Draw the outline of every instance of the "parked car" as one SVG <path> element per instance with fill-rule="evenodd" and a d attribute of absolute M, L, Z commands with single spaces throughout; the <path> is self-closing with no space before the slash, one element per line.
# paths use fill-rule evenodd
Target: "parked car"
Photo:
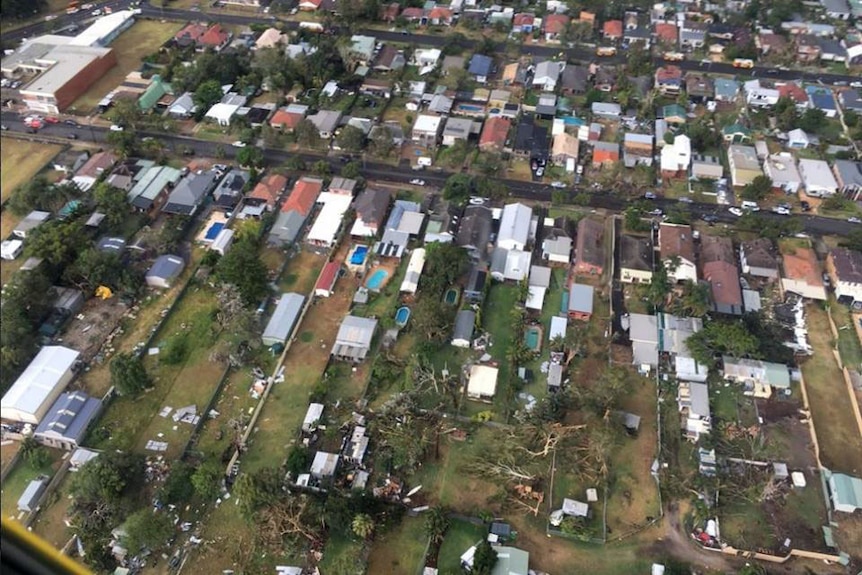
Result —
<path fill-rule="evenodd" d="M 51 116 L 47 116 L 44 121 L 47 123 L 52 124 L 57 124 L 60 122 L 59 118 Z"/>
<path fill-rule="evenodd" d="M 728 209 L 729 212 L 734 215 L 739 217 L 743 215 L 744 214 L 743 210 L 737 207 L 733 206 Z"/>
<path fill-rule="evenodd" d="M 555 181 L 550 184 L 552 188 L 560 189 L 564 189 L 567 185 L 563 182 L 559 181 Z"/>
<path fill-rule="evenodd" d="M 649 212 L 651 214 L 649 215 L 657 216 L 661 216 L 663 215 L 663 211 L 659 208 L 657 208 Z"/>
<path fill-rule="evenodd" d="M 75 120 L 71 119 L 64 120 L 64 124 L 77 128 L 81 127 L 80 126 Z"/>
<path fill-rule="evenodd" d="M 854 216 L 855 217 L 851 217 L 846 220 L 850 223 L 852 223 L 857 224 L 862 223 L 862 219 L 859 218 Z"/>
<path fill-rule="evenodd" d="M 71 133 L 66 135 L 66 137 L 71 140 L 76 140 L 78 139 L 78 135 L 74 133 Z"/>
<path fill-rule="evenodd" d="M 545 169 L 545 168 L 540 166 L 536 169 L 536 173 L 535 174 L 537 178 L 539 178 L 543 177 Z"/>
<path fill-rule="evenodd" d="M 692 199 L 686 196 L 684 196 L 679 198 L 679 202 L 685 203 L 689 204 L 694 203 Z"/>
<path fill-rule="evenodd" d="M 124 131 L 124 129 L 122 126 L 115 124 L 114 124 L 109 127 L 110 131 L 119 132 Z"/>
<path fill-rule="evenodd" d="M 790 215 L 791 213 L 789 209 L 785 207 L 780 206 L 776 206 L 771 210 L 775 213 L 779 215 Z"/>
<path fill-rule="evenodd" d="M 708 222 L 706 223 L 712 224 L 718 221 L 718 217 L 712 214 L 706 214 L 702 216 L 703 221 Z"/>
<path fill-rule="evenodd" d="M 807 201 L 801 201 L 800 204 L 803 212 L 807 212 L 811 210 L 811 206 L 809 202 Z"/>
<path fill-rule="evenodd" d="M 657 195 L 655 193 L 651 192 L 647 192 L 644 194 L 644 198 L 647 199 L 652 200 L 657 199 Z"/>
<path fill-rule="evenodd" d="M 247 146 L 248 145 L 244 142 L 240 141 L 234 141 L 231 145 L 236 148 L 243 148 Z"/>
<path fill-rule="evenodd" d="M 423 186 L 425 185 L 425 181 L 421 179 L 410 179 L 410 184 L 419 186 Z"/>

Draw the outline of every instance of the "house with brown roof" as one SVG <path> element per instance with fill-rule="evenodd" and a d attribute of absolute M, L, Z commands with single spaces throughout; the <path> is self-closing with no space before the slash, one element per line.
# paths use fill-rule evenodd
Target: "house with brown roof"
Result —
<path fill-rule="evenodd" d="M 258 203 L 264 205 L 267 211 L 272 211 L 285 188 L 287 184 L 287 178 L 280 174 L 269 174 L 261 179 L 246 198 L 246 203 L 249 200 L 254 200 Z"/>
<path fill-rule="evenodd" d="M 594 144 L 592 165 L 596 167 L 600 167 L 604 165 L 619 162 L 620 158 L 620 147 L 618 143 L 614 142 L 605 142 L 599 141 Z"/>
<path fill-rule="evenodd" d="M 406 60 L 402 51 L 390 44 L 386 44 L 380 51 L 373 64 L 373 69 L 377 71 L 387 72 L 400 70 L 406 65 Z"/>
<path fill-rule="evenodd" d="M 602 30 L 603 37 L 608 40 L 616 41 L 622 38 L 623 34 L 623 22 L 620 20 L 609 20 L 604 23 Z"/>
<path fill-rule="evenodd" d="M 782 35 L 773 33 L 765 33 L 761 32 L 755 39 L 756 46 L 764 56 L 765 54 L 781 52 L 787 47 L 787 41 Z"/>
<path fill-rule="evenodd" d="M 292 105 L 285 108 L 281 108 L 276 111 L 270 119 L 269 123 L 272 128 L 288 132 L 292 132 L 305 117 L 307 111 L 307 107 L 302 105 Z"/>
<path fill-rule="evenodd" d="M 604 223 L 591 218 L 585 217 L 579 221 L 577 231 L 575 253 L 575 264 L 573 269 L 576 274 L 595 275 L 602 275 L 606 259 L 603 240 L 605 229 Z"/>
<path fill-rule="evenodd" d="M 862 253 L 846 248 L 835 248 L 829 251 L 826 261 L 826 268 L 834 287 L 836 296 L 840 302 L 850 304 L 862 301 Z"/>
<path fill-rule="evenodd" d="M 655 24 L 654 32 L 656 37 L 657 42 L 666 48 L 676 48 L 678 37 L 678 29 L 675 24 L 663 22 L 660 22 Z"/>
<path fill-rule="evenodd" d="M 521 12 L 514 15 L 512 21 L 512 34 L 530 34 L 532 33 L 535 21 L 535 15 L 532 13 Z"/>
<path fill-rule="evenodd" d="M 805 64 L 818 62 L 821 55 L 821 46 L 816 36 L 809 34 L 801 34 L 795 37 L 796 49 L 796 58 L 799 63 Z"/>
<path fill-rule="evenodd" d="M 765 238 L 756 238 L 741 243 L 739 251 L 741 267 L 743 273 L 750 276 L 764 278 L 768 280 L 776 280 L 779 276 L 779 264 L 778 253 L 771 239 Z"/>
<path fill-rule="evenodd" d="M 562 73 L 560 78 L 561 92 L 564 95 L 573 95 L 585 93 L 588 89 L 588 82 L 590 73 L 587 67 L 574 64 L 567 64 Z"/>
<path fill-rule="evenodd" d="M 678 66 L 672 65 L 658 67 L 655 73 L 655 85 L 658 90 L 664 94 L 674 95 L 679 94 L 682 87 L 682 80 L 683 76 L 682 71 Z"/>
<path fill-rule="evenodd" d="M 686 90 L 686 94 L 689 100 L 695 102 L 704 102 L 713 98 L 715 93 L 715 86 L 713 80 L 707 76 L 699 74 L 687 74 L 685 80 Z"/>
<path fill-rule="evenodd" d="M 220 24 L 216 23 L 209 27 L 197 43 L 199 51 L 209 48 L 218 52 L 228 45 L 232 37 L 232 33 L 223 28 Z"/>
<path fill-rule="evenodd" d="M 695 255 L 695 247 L 692 228 L 688 225 L 662 223 L 659 228 L 658 237 L 660 257 L 668 272 L 668 278 L 675 282 L 698 281 L 698 276 Z"/>
<path fill-rule="evenodd" d="M 650 238 L 635 237 L 623 234 L 620 239 L 620 280 L 624 283 L 650 283 L 653 275 L 653 245 Z"/>
<path fill-rule="evenodd" d="M 578 22 L 582 22 L 587 23 L 594 27 L 596 19 L 596 14 L 591 12 L 581 10 L 579 13 Z"/>
<path fill-rule="evenodd" d="M 546 41 L 556 41 L 559 37 L 566 29 L 570 20 L 569 17 L 564 14 L 549 14 L 544 18 L 542 31 L 543 31 Z"/>
<path fill-rule="evenodd" d="M 312 212 L 323 187 L 323 180 L 309 177 L 303 177 L 296 182 L 287 200 L 283 204 L 269 235 L 268 243 L 272 245 L 281 246 L 292 244 L 297 241 Z"/>
<path fill-rule="evenodd" d="M 809 248 L 796 247 L 785 251 L 782 255 L 782 269 L 781 288 L 783 293 L 792 292 L 805 298 L 824 301 L 828 298 L 822 279 L 821 268 L 813 249 Z"/>
<path fill-rule="evenodd" d="M 197 46 L 203 36 L 207 31 L 207 25 L 200 23 L 193 22 L 188 24 L 176 33 L 173 38 L 174 43 L 178 46 L 182 47 Z"/>
<path fill-rule="evenodd" d="M 810 106 L 810 101 L 807 93 L 800 85 L 794 82 L 787 82 L 787 83 L 775 85 L 780 97 L 785 97 L 791 99 L 799 110 L 803 111 Z"/>
<path fill-rule="evenodd" d="M 356 214 L 356 218 L 350 233 L 355 237 L 376 237 L 384 225 L 389 208 L 391 197 L 388 191 L 372 188 L 366 188 L 355 200 L 353 207 Z"/>
<path fill-rule="evenodd" d="M 551 155 L 552 160 L 555 164 L 564 166 L 569 159 L 573 159 L 577 163 L 579 151 L 579 141 L 577 136 L 566 132 L 555 135 L 553 141 Z"/>
<path fill-rule="evenodd" d="M 736 262 L 736 256 L 731 238 L 712 236 L 703 236 L 701 246 L 701 275 L 710 285 L 712 305 L 713 310 L 719 313 L 735 315 L 741 315 L 743 311 L 743 301 L 741 287 L 739 281 L 739 272 Z"/>
<path fill-rule="evenodd" d="M 447 7 L 441 6 L 436 6 L 428 12 L 427 17 L 428 23 L 434 25 L 444 25 L 448 26 L 452 24 L 453 20 L 453 11 Z"/>
<path fill-rule="evenodd" d="M 481 133 L 478 146 L 481 151 L 500 152 L 504 148 L 508 134 L 511 128 L 511 120 L 501 116 L 495 116 L 486 120 Z"/>
<path fill-rule="evenodd" d="M 381 13 L 380 17 L 382 21 L 390 23 L 394 22 L 398 16 L 401 8 L 398 2 L 393 2 L 381 8 Z"/>
<path fill-rule="evenodd" d="M 80 168 L 75 174 L 72 180 L 82 191 L 87 191 L 105 174 L 114 167 L 118 160 L 117 156 L 110 152 L 104 151 L 93 154 Z"/>

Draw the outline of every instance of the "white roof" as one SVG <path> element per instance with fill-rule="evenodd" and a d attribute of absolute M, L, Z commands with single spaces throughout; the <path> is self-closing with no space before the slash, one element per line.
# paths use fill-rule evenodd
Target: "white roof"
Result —
<path fill-rule="evenodd" d="M 52 403 L 69 382 L 71 369 L 80 355 L 78 351 L 62 346 L 44 346 L 0 401 L 0 418 L 37 424 Z"/>
<path fill-rule="evenodd" d="M 820 191 L 835 192 L 838 186 L 834 176 L 827 163 L 823 160 L 807 159 L 800 159 L 798 166 L 799 171 L 807 191 Z"/>
<path fill-rule="evenodd" d="M 227 228 L 223 228 L 218 234 L 211 244 L 210 247 L 211 250 L 223 252 L 227 249 L 233 240 L 234 232 L 232 229 Z"/>
<path fill-rule="evenodd" d="M 559 336 L 565 338 L 568 322 L 567 317 L 553 316 L 550 322 L 549 337 L 549 341 L 553 341 L 554 338 Z"/>
<path fill-rule="evenodd" d="M 472 365 L 470 372 L 470 376 L 467 388 L 468 395 L 489 397 L 495 394 L 497 382 L 498 372 L 497 368 L 485 365 Z"/>
<path fill-rule="evenodd" d="M 801 177 L 797 168 L 795 159 L 790 153 L 779 153 L 768 156 L 764 164 L 764 169 L 767 174 L 772 180 L 774 185 L 779 186 L 790 183 L 800 184 Z"/>
<path fill-rule="evenodd" d="M 324 405 L 319 403 L 311 403 L 304 418 L 302 428 L 304 431 L 308 432 L 312 431 L 316 423 L 320 421 L 322 415 L 324 410 Z"/>
<path fill-rule="evenodd" d="M 350 207 L 352 200 L 352 196 L 326 192 L 322 192 L 318 198 L 318 203 L 322 203 L 323 207 L 314 222 L 307 236 L 308 241 L 322 243 L 328 245 L 332 245 L 342 221 L 343 215 Z"/>
<path fill-rule="evenodd" d="M 409 260 L 406 272 L 405 277 L 400 288 L 400 292 L 415 293 L 418 287 L 418 283 L 425 264 L 426 252 L 424 248 L 418 248 L 413 251 Z"/>
<path fill-rule="evenodd" d="M 506 205 L 503 209 L 500 224 L 497 241 L 497 246 L 509 249 L 518 249 L 523 250 L 528 240 L 532 216 L 532 211 L 530 207 L 520 203 Z"/>
<path fill-rule="evenodd" d="M 424 114 L 420 114 L 417 118 L 413 128 L 414 131 L 426 133 L 438 133 L 441 124 L 443 120 L 443 118 L 439 116 L 435 116 Z"/>
<path fill-rule="evenodd" d="M 232 117 L 234 116 L 241 106 L 232 104 L 227 104 L 219 102 L 215 104 L 206 112 L 205 117 L 215 120 L 220 123 L 224 123 L 229 122 Z"/>
<path fill-rule="evenodd" d="M 565 515 L 586 517 L 589 511 L 589 507 L 587 503 L 567 498 L 564 498 L 563 503 L 562 510 Z"/>
<path fill-rule="evenodd" d="M 524 251 L 516 249 L 509 249 L 506 254 L 506 260 L 504 274 L 504 279 L 519 282 L 527 278 L 529 272 L 531 259 L 531 252 Z"/>
<path fill-rule="evenodd" d="M 548 288 L 543 287 L 529 286 L 529 293 L 525 304 L 526 308 L 541 311 L 543 307 L 544 299 Z"/>
<path fill-rule="evenodd" d="M 110 35 L 118 29 L 126 24 L 126 22 L 134 18 L 135 12 L 131 10 L 122 10 L 97 18 L 91 25 L 71 40 L 70 45 L 83 46 L 100 46 L 106 44 L 101 41 Z"/>

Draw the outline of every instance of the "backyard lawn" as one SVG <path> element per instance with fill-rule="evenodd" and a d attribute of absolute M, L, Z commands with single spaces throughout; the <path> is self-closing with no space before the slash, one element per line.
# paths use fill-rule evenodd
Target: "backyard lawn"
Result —
<path fill-rule="evenodd" d="M 35 468 L 24 458 L 19 459 L 17 463 L 3 482 L 0 500 L 0 513 L 5 517 L 17 517 L 19 513 L 17 507 L 17 502 L 30 482 L 42 475 L 49 477 L 54 474 L 64 453 L 57 450 L 47 449 L 51 457 L 47 464 L 39 468 Z"/>
<path fill-rule="evenodd" d="M 368 562 L 367 573 L 386 573 L 392 575 L 415 575 L 421 571 L 428 538 L 424 531 L 424 515 L 416 517 L 404 517 L 399 524 L 389 531 L 376 535 Z"/>
<path fill-rule="evenodd" d="M 441 574 L 460 572 L 460 557 L 466 550 L 483 539 L 487 533 L 486 527 L 477 525 L 461 520 L 452 520 L 438 554 L 438 569 Z"/>
<path fill-rule="evenodd" d="M 89 90 L 77 99 L 69 109 L 70 114 L 77 112 L 87 114 L 93 110 L 101 99 L 123 82 L 127 74 L 139 68 L 143 58 L 157 50 L 181 28 L 180 23 L 169 23 L 152 20 L 139 20 L 130 28 L 124 32 L 111 44 L 117 59 L 117 64 L 102 77 L 90 86 Z"/>
<path fill-rule="evenodd" d="M 848 369 L 858 370 L 862 369 L 862 350 L 849 308 L 832 300 L 830 307 L 830 312 L 839 334 L 838 343 L 839 352 L 843 362 Z"/>

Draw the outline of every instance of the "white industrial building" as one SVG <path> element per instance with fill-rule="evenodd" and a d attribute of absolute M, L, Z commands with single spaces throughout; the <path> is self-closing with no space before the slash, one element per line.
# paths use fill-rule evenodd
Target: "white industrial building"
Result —
<path fill-rule="evenodd" d="M 62 346 L 44 346 L 3 397 L 0 401 L 0 418 L 7 421 L 38 425 L 43 417 L 74 377 L 73 368 L 80 355 L 78 351 Z"/>

